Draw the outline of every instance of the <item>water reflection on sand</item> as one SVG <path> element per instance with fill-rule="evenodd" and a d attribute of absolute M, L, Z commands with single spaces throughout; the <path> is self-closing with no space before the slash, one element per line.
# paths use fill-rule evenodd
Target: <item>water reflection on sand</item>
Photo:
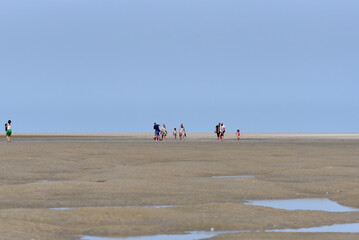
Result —
<path fill-rule="evenodd" d="M 331 212 L 340 212 L 359 211 L 359 209 L 349 207 L 341 205 L 335 202 L 325 198 L 316 198 L 312 199 L 299 199 L 277 200 L 258 200 L 248 201 L 245 205 L 252 205 L 268 207 L 289 210 L 315 210 Z"/>

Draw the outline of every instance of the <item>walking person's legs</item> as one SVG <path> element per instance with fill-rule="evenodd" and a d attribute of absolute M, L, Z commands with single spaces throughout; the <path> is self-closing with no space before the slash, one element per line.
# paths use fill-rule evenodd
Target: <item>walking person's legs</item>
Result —
<path fill-rule="evenodd" d="M 11 129 L 10 129 L 8 130 L 7 131 L 6 135 L 7 139 L 7 142 L 11 142 Z"/>

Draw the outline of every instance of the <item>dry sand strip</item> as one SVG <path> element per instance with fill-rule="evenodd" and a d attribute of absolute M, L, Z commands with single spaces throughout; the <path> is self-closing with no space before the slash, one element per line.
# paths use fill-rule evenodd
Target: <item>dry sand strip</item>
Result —
<path fill-rule="evenodd" d="M 111 136 L 47 135 L 15 135 L 13 143 L 0 142 L 0 239 L 77 239 L 83 235 L 119 237 L 164 234 L 180 234 L 186 231 L 207 231 L 213 227 L 216 231 L 235 230 L 256 230 L 298 228 L 344 223 L 359 222 L 359 212 L 290 211 L 242 204 L 247 200 L 311 198 L 328 198 L 346 206 L 359 208 L 359 134 L 339 134 L 307 136 L 300 134 L 277 135 L 271 134 L 243 134 L 243 141 L 237 143 L 229 133 L 227 140 L 219 144 L 213 134 L 189 134 L 190 141 L 180 142 L 169 141 L 160 143 L 151 141 L 152 133 L 130 135 L 126 133 Z M 359 234 L 333 233 L 275 233 L 252 232 L 218 235 L 212 239 L 359 239 Z M 240 176 L 251 176 L 255 178 L 211 178 L 215 176 Z M 128 141 L 111 142 L 111 138 L 132 138 Z M 71 141 L 73 137 L 91 139 L 86 142 Z M 145 208 L 140 206 L 163 206 L 174 206 L 166 208 Z M 80 207 L 61 211 L 50 208 Z M 45 140 L 41 142 L 31 141 L 39 137 Z M 21 138 L 31 140 L 21 142 Z M 125 206 L 138 206 L 130 208 Z"/>

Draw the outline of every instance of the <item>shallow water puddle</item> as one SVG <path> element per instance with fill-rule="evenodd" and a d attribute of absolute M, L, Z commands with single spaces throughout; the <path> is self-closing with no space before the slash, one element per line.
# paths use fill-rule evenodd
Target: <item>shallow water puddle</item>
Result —
<path fill-rule="evenodd" d="M 337 203 L 328 199 L 300 199 L 278 200 L 261 200 L 249 201 L 243 204 L 250 205 L 261 206 L 289 210 L 315 210 L 331 212 L 342 212 L 355 211 L 359 211 L 359 209 L 344 206 Z"/>
<path fill-rule="evenodd" d="M 213 237 L 220 234 L 229 233 L 237 233 L 241 231 L 224 231 L 222 232 L 187 232 L 187 234 L 169 235 L 164 235 L 144 236 L 133 237 L 123 238 L 116 238 L 102 237 L 84 236 L 80 239 L 83 240 L 194 240 L 205 239 Z"/>
<path fill-rule="evenodd" d="M 359 233 L 359 223 L 351 223 L 347 224 L 338 224 L 327 226 L 313 227 L 309 228 L 291 229 L 284 229 L 270 230 L 266 230 L 266 232 L 327 232 L 346 233 Z"/>
<path fill-rule="evenodd" d="M 244 175 L 240 175 L 236 176 L 212 176 L 212 178 L 221 179 L 228 179 L 237 178 L 250 179 L 254 178 L 254 176 Z"/>
<path fill-rule="evenodd" d="M 73 209 L 90 208 L 171 208 L 176 206 L 174 205 L 161 205 L 157 206 L 111 206 L 93 207 L 66 207 L 50 208 L 52 210 L 68 210 Z"/>
<path fill-rule="evenodd" d="M 76 207 L 62 207 L 64 208 L 58 207 L 60 208 L 49 208 L 52 210 L 63 210 L 76 209 Z"/>

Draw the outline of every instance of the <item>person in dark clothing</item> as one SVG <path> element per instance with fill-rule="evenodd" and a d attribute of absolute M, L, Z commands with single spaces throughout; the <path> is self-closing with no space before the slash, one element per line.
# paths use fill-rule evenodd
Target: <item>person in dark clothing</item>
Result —
<path fill-rule="evenodd" d="M 160 139 L 160 130 L 159 126 L 161 125 L 154 123 L 154 127 L 153 128 L 155 132 L 154 140 L 159 141 Z"/>
<path fill-rule="evenodd" d="M 217 135 L 217 140 L 220 140 L 220 123 L 218 123 L 215 128 L 215 132 Z"/>

